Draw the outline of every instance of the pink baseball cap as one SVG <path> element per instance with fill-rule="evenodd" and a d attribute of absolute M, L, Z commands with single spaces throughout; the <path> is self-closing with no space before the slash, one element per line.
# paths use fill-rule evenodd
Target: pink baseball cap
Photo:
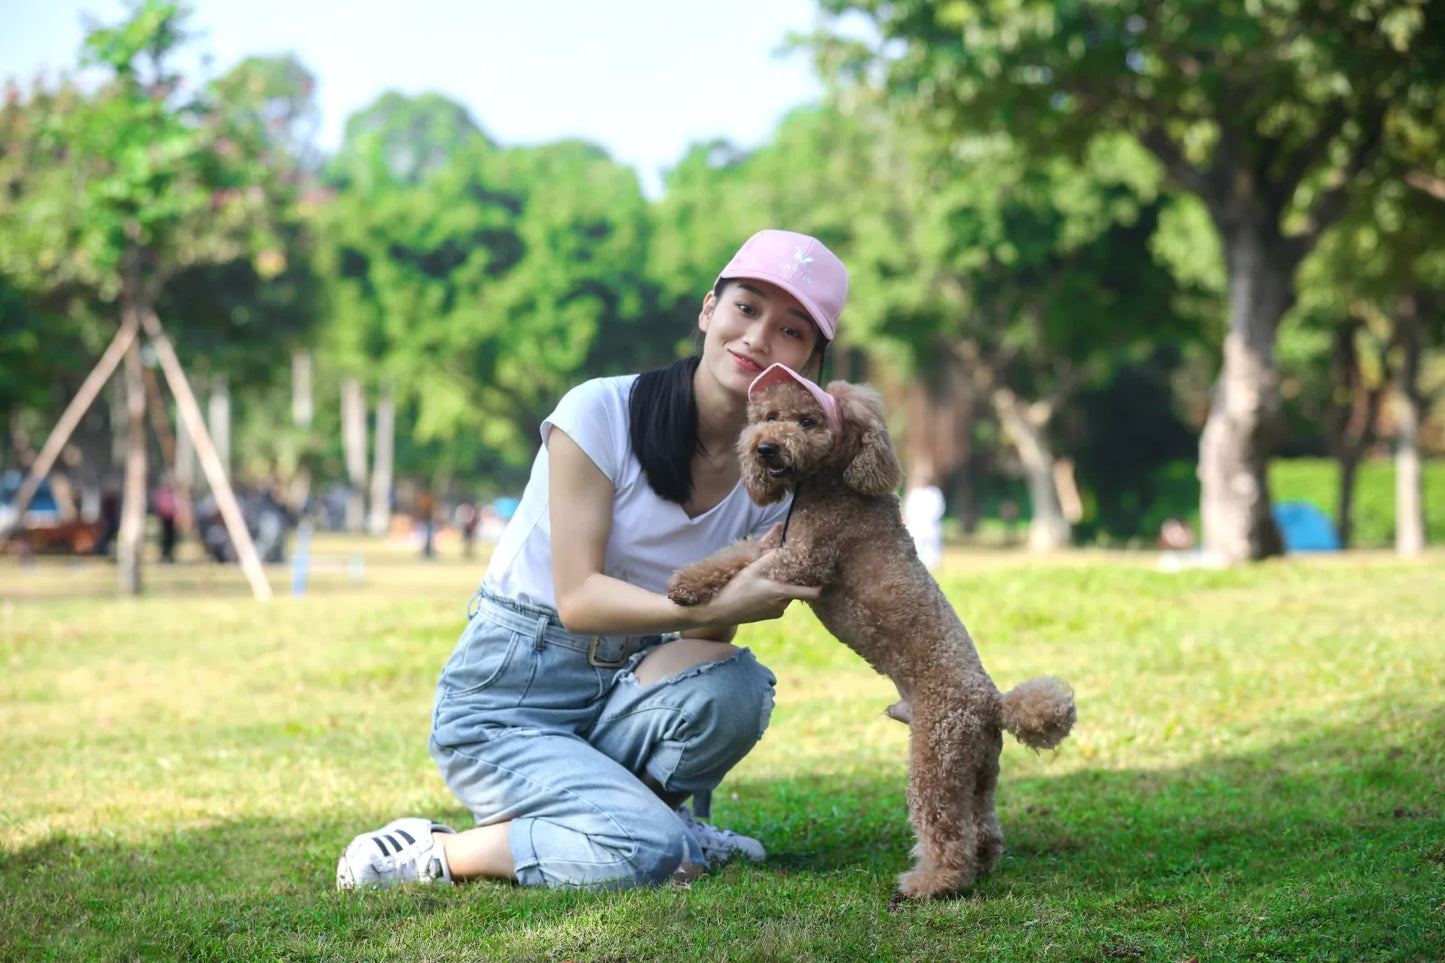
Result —
<path fill-rule="evenodd" d="M 746 241 L 719 275 L 717 279 L 758 279 L 776 284 L 799 300 L 826 339 L 833 340 L 848 291 L 848 273 L 842 262 L 817 238 L 794 232 L 768 229 L 760 231 Z"/>
<path fill-rule="evenodd" d="M 828 420 L 835 425 L 841 424 L 836 400 L 821 387 L 782 363 L 774 363 L 758 375 L 748 387 L 748 397 L 750 401 L 754 400 L 755 394 L 772 385 L 791 379 L 802 385 L 821 405 Z"/>

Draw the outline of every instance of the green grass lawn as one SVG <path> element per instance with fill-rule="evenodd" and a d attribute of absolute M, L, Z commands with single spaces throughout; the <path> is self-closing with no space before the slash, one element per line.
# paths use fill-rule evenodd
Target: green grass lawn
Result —
<path fill-rule="evenodd" d="M 425 752 L 433 682 L 458 633 L 481 566 L 333 538 L 320 541 L 307 595 L 291 597 L 289 570 L 272 571 L 277 599 L 255 604 L 240 573 L 196 564 L 148 568 L 146 598 L 116 599 L 113 567 L 100 562 L 0 566 L 0 960 L 789 960 L 1405 961 L 1445 959 L 1445 554 L 1405 563 L 1383 554 L 1287 560 L 1236 570 L 1157 573 L 1148 555 L 1078 553 L 1047 562 L 999 552 L 950 556 L 939 578 L 975 636 L 987 668 L 1004 688 L 1035 674 L 1059 674 L 1076 688 L 1080 723 L 1059 752 L 1036 755 L 1009 740 L 997 799 L 1009 849 L 999 867 L 963 899 L 889 909 L 895 876 L 909 865 L 904 798 L 907 730 L 881 716 L 893 690 L 800 610 L 741 636 L 780 677 L 772 729 L 715 796 L 715 821 L 764 840 L 772 856 L 763 866 L 728 866 L 690 887 L 614 893 L 532 891 L 495 883 L 348 894 L 333 890 L 335 858 L 351 836 L 402 814 L 425 814 L 467 825 Z"/>

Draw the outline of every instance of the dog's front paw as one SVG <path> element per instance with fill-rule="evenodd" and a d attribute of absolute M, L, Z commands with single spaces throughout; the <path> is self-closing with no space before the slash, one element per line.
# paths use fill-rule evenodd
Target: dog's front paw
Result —
<path fill-rule="evenodd" d="M 669 581 L 667 588 L 667 594 L 670 600 L 679 605 L 690 607 L 708 602 L 716 595 L 721 587 L 711 583 L 702 572 L 697 571 L 698 566 L 688 566 L 674 572 Z"/>

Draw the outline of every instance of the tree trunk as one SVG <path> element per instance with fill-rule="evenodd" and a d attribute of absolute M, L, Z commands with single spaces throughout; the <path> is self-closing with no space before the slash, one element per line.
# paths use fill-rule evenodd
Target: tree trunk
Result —
<path fill-rule="evenodd" d="M 1077 524 L 1083 519 L 1083 504 L 1076 480 L 1073 461 L 1069 458 L 1059 458 L 1054 463 L 1053 469 L 1054 487 L 1059 499 L 1063 516 L 1072 526 Z"/>
<path fill-rule="evenodd" d="M 1360 451 L 1351 448 L 1343 451 L 1337 459 L 1339 467 L 1336 525 L 1341 547 L 1346 548 L 1350 547 L 1352 536 L 1353 499 L 1361 456 Z"/>
<path fill-rule="evenodd" d="M 1326 418 L 1327 439 L 1332 453 L 1340 468 L 1336 523 L 1342 547 L 1351 545 L 1353 530 L 1353 496 L 1359 466 L 1375 439 L 1375 429 L 1386 386 L 1384 381 L 1371 386 L 1362 366 L 1357 341 L 1365 327 L 1358 317 L 1350 316 L 1337 326 L 1333 334 L 1332 357 L 1332 378 L 1335 391 Z"/>
<path fill-rule="evenodd" d="M 127 444 L 121 516 L 117 541 L 117 553 L 119 588 L 122 594 L 139 595 L 142 589 L 141 564 L 147 503 L 147 471 L 145 418 L 146 400 L 139 346 L 134 340 L 126 351 L 124 361 L 124 378 L 126 401 Z"/>
<path fill-rule="evenodd" d="M 122 480 L 124 476 L 124 465 L 126 460 L 127 444 L 125 433 L 120 430 L 126 423 L 126 394 L 124 376 L 112 380 L 108 387 L 107 403 L 109 411 L 109 423 L 112 429 L 110 433 L 110 463 L 119 467 Z M 117 361 L 123 361 L 123 351 Z"/>
<path fill-rule="evenodd" d="M 993 390 L 992 399 L 1004 430 L 1016 448 L 1022 464 L 1030 496 L 1031 508 L 1028 542 L 1031 551 L 1044 552 L 1056 550 L 1068 546 L 1071 536 L 1071 527 L 1064 513 L 1056 485 L 1056 460 L 1049 444 L 1046 431 L 1052 412 L 1052 407 L 1042 402 L 1025 407 L 1010 390 L 1001 388 Z"/>
<path fill-rule="evenodd" d="M 374 459 L 371 481 L 370 508 L 368 528 L 371 534 L 380 536 L 388 533 L 390 525 L 391 491 L 393 478 L 395 407 L 392 385 L 389 381 L 383 381 L 378 396 L 376 413 Z"/>
<path fill-rule="evenodd" d="M 228 482 L 231 477 L 230 412 L 230 400 L 228 384 L 224 375 L 215 375 L 212 380 L 207 415 L 207 430 L 223 473 Z"/>
<path fill-rule="evenodd" d="M 178 412 L 176 420 L 176 449 L 174 471 L 175 488 L 178 493 L 183 493 L 187 504 L 193 507 L 190 521 L 195 522 L 193 509 L 197 475 L 197 460 L 195 444 L 184 418 Z"/>
<path fill-rule="evenodd" d="M 1415 401 L 1402 392 L 1398 397 L 1396 420 L 1398 432 L 1395 455 L 1396 481 L 1396 550 L 1400 556 L 1413 556 L 1421 553 L 1425 545 L 1422 468 L 1419 450 L 1419 410 Z"/>
<path fill-rule="evenodd" d="M 1422 469 L 1419 448 L 1420 423 L 1426 405 L 1418 383 L 1423 351 L 1423 335 L 1414 296 L 1401 299 L 1395 322 L 1395 339 L 1402 351 L 1396 396 L 1396 414 L 1397 435 L 1395 453 L 1396 479 L 1396 551 L 1401 556 L 1414 556 L 1422 552 L 1426 544 L 1424 515 Z"/>
<path fill-rule="evenodd" d="M 312 356 L 309 351 L 303 349 L 293 352 L 292 361 L 292 407 L 294 423 L 301 428 L 310 428 L 314 413 L 313 394 Z"/>
<path fill-rule="evenodd" d="M 361 532 L 365 519 L 366 445 L 366 417 L 365 402 L 360 382 L 356 377 L 348 376 L 343 379 L 341 386 L 341 421 L 344 458 L 348 474 L 349 486 L 346 513 L 346 530 L 352 532 Z"/>
<path fill-rule="evenodd" d="M 1229 268 L 1229 326 L 1224 345 L 1223 364 L 1215 386 L 1210 412 L 1200 442 L 1201 519 L 1204 551 L 1214 559 L 1230 564 L 1261 559 L 1284 552 L 1282 539 L 1272 517 L 1267 471 L 1282 421 L 1277 366 L 1274 351 L 1278 324 L 1293 300 L 1292 280 L 1293 268 L 1271 254 L 1264 230 L 1254 227 L 1222 228 Z"/>

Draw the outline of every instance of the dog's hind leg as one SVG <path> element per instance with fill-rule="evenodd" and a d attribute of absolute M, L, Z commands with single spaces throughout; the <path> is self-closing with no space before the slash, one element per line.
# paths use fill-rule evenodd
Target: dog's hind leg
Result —
<path fill-rule="evenodd" d="M 977 775 L 974 736 L 956 716 L 921 709 L 922 701 L 916 698 L 911 726 L 910 769 L 908 797 L 911 820 L 918 840 L 913 852 L 917 865 L 899 877 L 899 891 L 908 898 L 922 900 L 941 898 L 967 889 L 975 882 L 978 822 L 975 810 L 978 799 L 974 783 Z"/>
<path fill-rule="evenodd" d="M 977 761 L 974 814 L 976 826 L 978 874 L 990 872 L 997 865 L 1004 848 L 1004 839 L 1001 825 L 995 810 L 995 790 L 1000 770 L 999 760 L 1002 747 L 1002 732 L 995 732 L 987 744 L 981 746 Z"/>

